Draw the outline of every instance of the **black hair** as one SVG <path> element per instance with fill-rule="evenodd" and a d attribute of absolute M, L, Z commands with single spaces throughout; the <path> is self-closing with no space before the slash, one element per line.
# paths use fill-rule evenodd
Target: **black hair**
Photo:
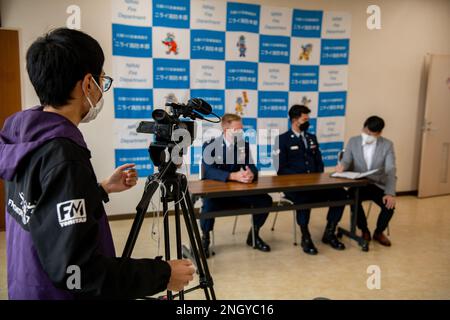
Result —
<path fill-rule="evenodd" d="M 83 79 L 87 73 L 91 73 L 99 85 L 99 77 L 102 71 L 104 62 L 104 54 L 102 48 L 96 40 L 83 32 L 66 28 L 58 28 L 39 38 L 31 45 L 27 52 L 26 58 L 27 64 L 27 72 L 42 105 L 49 105 L 55 107 L 66 105 L 71 98 L 71 93 L 77 82 Z"/>
<path fill-rule="evenodd" d="M 289 117 L 291 122 L 292 121 L 300 117 L 301 117 L 302 114 L 308 114 L 312 111 L 306 106 L 302 105 L 294 105 L 290 108 L 289 113 Z"/>
<path fill-rule="evenodd" d="M 368 118 L 367 119 L 364 123 L 364 128 L 366 128 L 370 131 L 375 133 L 379 133 L 380 132 L 384 129 L 385 125 L 385 123 L 383 119 L 377 116 L 372 116 Z"/>

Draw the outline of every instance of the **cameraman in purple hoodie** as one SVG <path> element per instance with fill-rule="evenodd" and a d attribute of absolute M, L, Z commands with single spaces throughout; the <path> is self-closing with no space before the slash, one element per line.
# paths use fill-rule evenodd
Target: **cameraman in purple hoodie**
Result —
<path fill-rule="evenodd" d="M 27 72 L 42 105 L 15 114 L 7 119 L 0 134 L 0 177 L 6 181 L 6 220 L 8 291 L 10 299 L 48 299 L 135 298 L 152 295 L 167 289 L 179 292 L 193 278 L 194 268 L 189 260 L 174 260 L 166 262 L 158 259 L 137 259 L 116 257 L 112 237 L 103 203 L 108 201 L 108 193 L 127 190 L 136 184 L 137 177 L 132 163 L 117 168 L 110 178 L 99 184 L 90 161 L 91 154 L 77 125 L 94 120 L 103 107 L 103 94 L 111 87 L 112 79 L 103 73 L 104 55 L 99 43 L 90 36 L 79 31 L 62 28 L 53 31 L 35 41 L 27 52 Z M 80 279 L 78 285 L 70 285 L 74 270 L 79 270 Z"/>

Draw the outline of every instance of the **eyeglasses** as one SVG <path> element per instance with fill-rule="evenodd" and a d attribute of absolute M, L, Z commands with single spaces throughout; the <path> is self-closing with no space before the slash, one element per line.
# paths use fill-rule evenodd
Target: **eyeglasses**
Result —
<path fill-rule="evenodd" d="M 108 76 L 102 75 L 98 75 L 98 77 L 103 79 L 102 86 L 102 88 L 103 92 L 107 92 L 111 87 L 113 82 L 113 78 L 112 78 Z"/>

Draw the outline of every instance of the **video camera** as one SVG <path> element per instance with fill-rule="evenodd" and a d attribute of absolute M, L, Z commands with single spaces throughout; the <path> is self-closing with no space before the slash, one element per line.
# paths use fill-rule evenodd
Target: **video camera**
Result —
<path fill-rule="evenodd" d="M 198 289 L 204 290 L 206 300 L 216 299 L 213 282 L 202 246 L 192 200 L 190 194 L 186 175 L 177 172 L 183 161 L 183 156 L 195 138 L 195 122 L 178 119 L 181 117 L 193 120 L 199 119 L 216 123 L 220 122 L 220 117 L 213 113 L 210 105 L 203 100 L 194 98 L 189 100 L 186 104 L 166 103 L 170 108 L 170 112 L 163 110 L 154 110 L 152 114 L 154 121 L 141 121 L 136 132 L 140 133 L 153 134 L 155 138 L 149 147 L 149 155 L 154 165 L 158 167 L 158 172 L 148 176 L 145 185 L 143 194 L 136 208 L 136 214 L 122 254 L 123 258 L 130 258 L 139 235 L 139 233 L 153 197 L 158 189 L 160 190 L 159 197 L 162 203 L 164 222 L 164 235 L 165 257 L 170 260 L 170 238 L 169 218 L 167 214 L 169 203 L 173 203 L 175 218 L 175 235 L 177 259 L 184 257 L 193 260 L 199 277 L 199 285 L 190 289 L 173 294 L 169 289 L 164 299 L 171 300 L 178 298 L 183 301 L 185 293 Z M 181 219 L 184 219 L 190 243 L 190 249 L 181 244 Z M 219 121 L 213 121 L 204 117 L 210 114 L 216 116 Z"/>
<path fill-rule="evenodd" d="M 187 118 L 194 120 L 199 119 L 218 123 L 221 118 L 212 112 L 212 106 L 202 99 L 196 98 L 192 98 L 186 104 L 170 103 L 165 104 L 171 108 L 170 113 L 162 109 L 155 109 L 152 114 L 153 121 L 141 121 L 137 129 L 137 133 L 155 134 L 155 140 L 151 144 L 149 150 L 150 156 L 155 166 L 159 166 L 169 160 L 165 151 L 171 152 L 174 147 L 184 141 L 183 137 L 190 136 L 189 146 L 194 141 L 196 134 L 196 126 L 195 121 L 186 120 L 180 120 L 179 117 Z M 212 121 L 203 117 L 211 114 L 220 119 L 218 121 Z M 180 148 L 180 156 L 186 152 L 186 148 Z"/>

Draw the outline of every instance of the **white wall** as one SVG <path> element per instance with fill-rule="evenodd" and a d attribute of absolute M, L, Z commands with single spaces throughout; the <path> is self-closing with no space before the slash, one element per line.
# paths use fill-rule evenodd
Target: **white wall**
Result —
<path fill-rule="evenodd" d="M 257 3 L 267 5 L 350 12 L 352 16 L 352 28 L 350 44 L 349 83 L 345 139 L 359 133 L 364 119 L 373 114 L 383 117 L 388 122 L 384 134 L 394 141 L 397 154 L 398 178 L 398 191 L 417 190 L 421 134 L 420 130 L 423 111 L 425 83 L 424 61 L 426 53 L 450 53 L 450 0 L 382 0 L 378 1 L 358 0 L 307 0 L 303 1 L 287 0 L 239 0 L 240 2 Z M 19 29 L 21 37 L 23 108 L 38 104 L 38 100 L 25 72 L 25 53 L 30 44 L 40 35 L 52 28 L 65 25 L 67 7 L 72 4 L 80 5 L 82 12 L 82 30 L 90 34 L 100 42 L 106 54 L 105 72 L 111 73 L 111 6 L 109 0 L 1 0 L 1 11 L 3 27 Z M 99 119 L 93 123 L 80 126 L 94 156 L 92 160 L 99 179 L 108 175 L 113 169 L 113 98 L 111 93 L 105 96 L 105 106 Z M 135 189 L 126 193 L 113 195 L 108 210 L 112 214 L 133 212 L 142 192 L 143 180 Z M 370 31 L 366 28 L 366 7 L 371 4 L 378 4 L 382 9 L 382 30 Z"/>

